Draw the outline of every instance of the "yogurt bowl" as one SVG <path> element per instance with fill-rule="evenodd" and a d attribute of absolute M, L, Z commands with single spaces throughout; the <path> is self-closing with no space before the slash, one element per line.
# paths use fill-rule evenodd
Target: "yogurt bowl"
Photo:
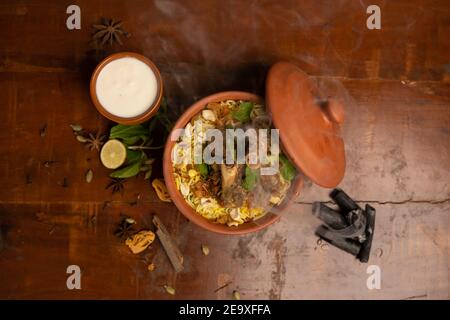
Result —
<path fill-rule="evenodd" d="M 133 52 L 121 52 L 109 56 L 99 63 L 92 74 L 90 84 L 90 93 L 92 101 L 99 112 L 105 117 L 117 123 L 129 125 L 138 124 L 146 121 L 152 117 L 158 110 L 161 103 L 163 92 L 163 82 L 159 71 L 153 62 L 144 56 Z"/>

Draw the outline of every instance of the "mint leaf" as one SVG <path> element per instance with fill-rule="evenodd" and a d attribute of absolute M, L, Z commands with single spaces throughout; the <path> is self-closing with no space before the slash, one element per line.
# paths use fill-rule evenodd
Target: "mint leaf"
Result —
<path fill-rule="evenodd" d="M 142 161 L 138 161 L 136 162 L 131 164 L 121 169 L 115 171 L 110 174 L 110 177 L 115 178 L 129 178 L 137 175 L 140 171 L 141 165 L 142 165 Z"/>
<path fill-rule="evenodd" d="M 295 168 L 292 164 L 287 158 L 284 154 L 280 154 L 279 157 L 280 169 L 280 173 L 281 175 L 285 180 L 290 181 L 295 178 L 296 173 L 296 169 Z"/>
<path fill-rule="evenodd" d="M 110 133 L 110 139 L 123 139 L 123 140 L 140 138 L 144 139 L 144 138 L 148 137 L 149 134 L 148 129 L 141 125 L 123 125 L 119 124 L 111 128 Z"/>
<path fill-rule="evenodd" d="M 136 144 L 137 144 L 137 142 L 142 138 L 139 136 L 134 136 L 136 137 L 125 138 L 121 138 L 122 142 L 126 145 L 128 146 L 132 146 Z"/>
<path fill-rule="evenodd" d="M 251 112 L 253 109 L 253 103 L 251 102 L 242 102 L 239 106 L 238 110 L 237 110 L 231 113 L 234 119 L 239 121 L 243 123 L 250 121 L 250 116 Z"/>
<path fill-rule="evenodd" d="M 141 159 L 143 158 L 143 152 L 141 151 L 139 151 L 127 149 L 127 161 L 128 163 L 132 163 L 136 162 Z"/>
<path fill-rule="evenodd" d="M 250 168 L 251 167 L 246 166 L 245 171 L 245 176 L 244 180 L 242 184 L 242 187 L 248 191 L 249 191 L 253 190 L 257 183 L 259 178 L 258 171 Z"/>
<path fill-rule="evenodd" d="M 209 170 L 208 165 L 204 163 L 201 163 L 196 166 L 198 171 L 199 171 L 202 177 L 205 178 L 208 176 Z"/>

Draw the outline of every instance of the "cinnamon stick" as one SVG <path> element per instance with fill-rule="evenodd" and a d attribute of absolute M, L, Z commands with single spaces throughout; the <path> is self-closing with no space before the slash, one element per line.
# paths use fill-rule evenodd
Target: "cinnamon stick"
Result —
<path fill-rule="evenodd" d="M 153 223 L 157 229 L 156 233 L 172 265 L 177 273 L 183 270 L 184 266 L 183 265 L 184 259 L 178 247 L 161 221 L 155 214 L 153 217 Z"/>

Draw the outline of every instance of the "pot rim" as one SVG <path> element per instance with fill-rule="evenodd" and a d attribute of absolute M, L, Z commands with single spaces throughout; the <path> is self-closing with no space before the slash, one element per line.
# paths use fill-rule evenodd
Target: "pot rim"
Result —
<path fill-rule="evenodd" d="M 238 100 L 248 100 L 261 103 L 264 101 L 261 97 L 255 94 L 243 91 L 225 91 L 209 95 L 193 103 L 180 117 L 175 124 L 166 141 L 163 158 L 163 172 L 166 186 L 171 197 L 174 203 L 179 210 L 185 217 L 198 226 L 209 231 L 226 235 L 241 235 L 261 230 L 276 222 L 280 219 L 280 214 L 268 213 L 255 221 L 247 222 L 242 224 L 237 227 L 230 227 L 223 224 L 213 223 L 199 214 L 189 205 L 176 187 L 175 180 L 173 174 L 173 167 L 171 157 L 173 147 L 176 141 L 172 141 L 171 137 L 174 133 L 174 130 L 184 128 L 189 121 L 205 107 L 207 103 L 215 101 L 221 101 L 229 99 Z M 279 211 L 286 209 L 295 199 L 299 194 L 302 187 L 303 178 L 299 173 L 290 188 L 293 195 L 285 199 L 281 205 L 277 206 Z"/>
<path fill-rule="evenodd" d="M 149 58 L 137 53 L 124 51 L 126 52 L 121 52 L 112 54 L 103 59 L 96 67 L 91 75 L 90 86 L 90 94 L 92 102 L 98 111 L 106 118 L 120 124 L 129 125 L 134 125 L 142 123 L 148 120 L 155 115 L 159 108 L 163 97 L 163 83 L 161 75 L 158 68 L 156 66 Z M 153 72 L 156 78 L 157 86 L 157 94 L 152 104 L 142 114 L 132 117 L 126 118 L 117 116 L 107 111 L 102 105 L 98 99 L 96 91 L 96 82 L 101 71 L 107 64 L 115 60 L 126 57 L 132 57 L 146 64 Z"/>

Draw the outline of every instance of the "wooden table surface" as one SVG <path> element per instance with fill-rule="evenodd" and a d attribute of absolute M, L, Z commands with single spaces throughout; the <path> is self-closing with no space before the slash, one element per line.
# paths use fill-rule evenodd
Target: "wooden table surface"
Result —
<path fill-rule="evenodd" d="M 450 299 L 450 97 L 450 6 L 447 0 L 370 1 L 381 6 L 382 30 L 367 30 L 366 1 L 212 1 L 140 1 L 75 1 L 81 8 L 81 30 L 67 30 L 66 23 L 68 1 L 11 1 L 0 2 L 0 165 L 0 298 L 127 299 L 230 299 L 234 289 L 247 299 Z M 106 54 L 125 50 L 143 53 L 153 60 L 162 72 L 173 117 L 196 100 L 210 93 L 231 89 L 246 90 L 263 94 L 266 70 L 276 61 L 290 58 L 320 82 L 344 97 L 346 102 L 346 121 L 343 128 L 347 160 L 346 175 L 340 186 L 361 203 L 369 203 L 377 209 L 375 236 L 369 264 L 361 264 L 351 256 L 332 247 L 319 245 L 313 231 L 319 223 L 311 214 L 311 202 L 328 200 L 329 191 L 307 182 L 301 195 L 278 223 L 258 233 L 237 237 L 212 234 L 188 222 L 171 203 L 160 203 L 148 182 L 138 177 L 126 183 L 124 196 L 105 190 L 109 172 L 100 165 L 98 153 L 88 151 L 74 139 L 69 123 L 78 123 L 90 130 L 106 131 L 110 124 L 97 113 L 89 98 L 88 85 L 89 77 L 98 59 Z M 134 217 L 140 227 L 150 226 L 151 214 L 158 214 L 173 235 L 185 257 L 185 271 L 175 274 L 158 240 L 142 255 L 134 255 L 112 234 L 122 214 Z M 90 40 L 91 28 L 102 16 L 121 19 L 131 35 L 123 44 L 95 51 Z M 66 268 L 74 263 L 82 269 L 82 290 L 68 290 Z M 381 290 L 367 290 L 367 265 L 378 265 L 381 270 Z M 176 296 L 169 296 L 162 288 L 166 283 L 176 288 Z M 89 185 L 85 180 L 85 171 L 93 169 L 94 179 Z M 201 243 L 210 246 L 210 255 L 205 257 L 200 250 Z M 146 262 L 155 262 L 156 270 L 149 273 Z M 153 177 L 162 176 L 158 160 Z M 39 132 L 45 125 L 47 133 L 42 137 Z M 222 291 L 215 289 L 231 281 Z"/>

